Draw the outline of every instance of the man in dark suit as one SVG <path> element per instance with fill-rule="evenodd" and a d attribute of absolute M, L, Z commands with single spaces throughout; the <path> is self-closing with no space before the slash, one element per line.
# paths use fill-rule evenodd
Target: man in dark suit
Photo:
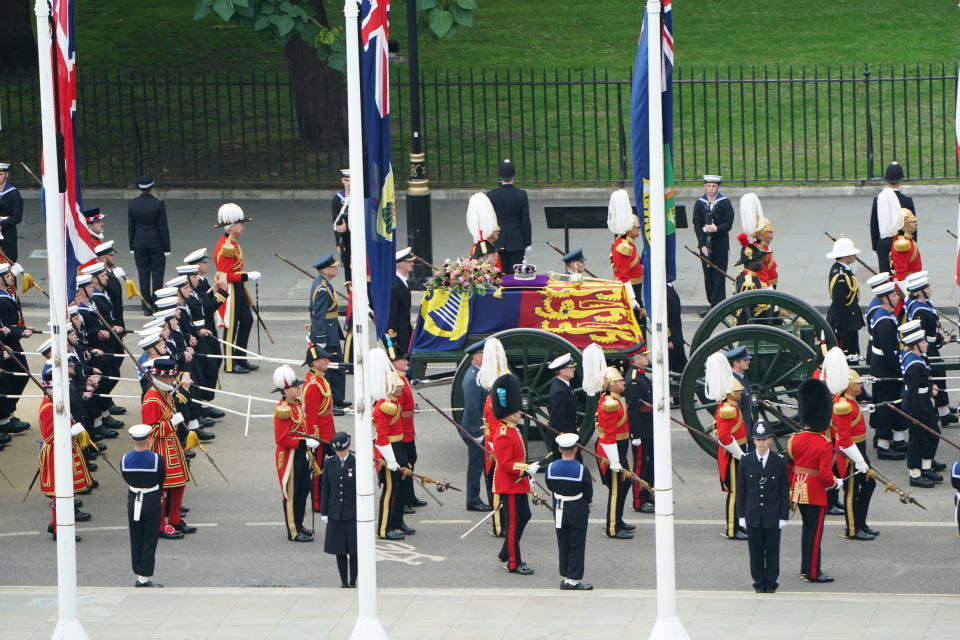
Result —
<path fill-rule="evenodd" d="M 399 345 L 405 352 L 410 350 L 412 334 L 412 326 L 410 317 L 412 305 L 409 277 L 414 267 L 415 256 L 410 247 L 408 247 L 396 253 L 396 275 L 392 287 L 390 309 L 387 332 L 393 343 Z"/>
<path fill-rule="evenodd" d="M 734 210 L 730 200 L 718 191 L 723 178 L 718 175 L 704 175 L 705 193 L 695 202 L 693 214 L 693 226 L 697 239 L 699 253 L 725 273 L 727 268 L 729 259 L 729 235 L 734 219 Z M 703 261 L 704 285 L 708 302 L 711 307 L 725 299 L 726 277 Z M 701 317 L 706 314 L 702 312 Z"/>
<path fill-rule="evenodd" d="M 571 387 L 571 382 L 576 374 L 576 363 L 570 354 L 563 354 L 549 363 L 548 369 L 556 375 L 549 388 L 548 399 L 548 410 L 551 427 L 563 433 L 578 433 L 577 418 L 578 402 L 575 394 Z M 560 453 L 555 440 L 555 434 L 546 433 L 547 442 L 553 454 L 552 460 L 560 460 Z M 581 460 L 579 450 L 576 451 L 579 460 Z"/>
<path fill-rule="evenodd" d="M 781 529 L 789 518 L 789 480 L 786 457 L 770 450 L 773 432 L 767 421 L 757 420 L 752 433 L 756 451 L 743 455 L 738 469 L 736 505 L 737 512 L 743 514 L 739 519 L 739 525 L 747 531 L 751 573 L 755 590 L 759 593 L 775 593 L 778 586 Z"/>
<path fill-rule="evenodd" d="M 880 238 L 877 205 L 877 197 L 873 197 L 870 222 L 871 245 L 877 256 L 879 272 L 887 272 L 891 270 L 889 258 L 892 238 Z M 915 205 L 911 197 L 904 194 L 899 190 L 904 177 L 903 167 L 895 161 L 889 164 L 885 171 L 884 182 L 895 192 L 901 208 L 907 209 L 916 214 Z M 918 241 L 918 231 L 914 231 L 913 239 Z"/>
<path fill-rule="evenodd" d="M 500 234 L 495 246 L 500 254 L 502 268 L 505 274 L 512 273 L 513 265 L 523 262 L 524 253 L 532 248 L 532 233 L 527 192 L 513 186 L 517 168 L 509 159 L 505 159 L 499 166 L 499 186 L 487 192 L 487 196 L 493 205 L 500 230 Z"/>
<path fill-rule="evenodd" d="M 8 183 L 8 178 L 10 174 L 10 163 L 0 163 L 0 233 L 2 237 L 0 241 L 0 249 L 11 263 L 16 262 L 18 257 L 17 225 L 22 222 L 23 212 L 23 200 L 20 193 L 14 185 Z"/>
<path fill-rule="evenodd" d="M 471 365 L 464 377 L 461 387 L 463 396 L 463 409 L 460 422 L 462 426 L 479 446 L 474 446 L 462 435 L 468 451 L 466 490 L 466 507 L 468 511 L 490 511 L 492 507 L 482 501 L 480 494 L 480 483 L 484 468 L 483 427 L 483 407 L 488 392 L 479 383 L 477 376 L 483 361 L 483 341 L 470 345 L 465 351 Z"/>
<path fill-rule="evenodd" d="M 154 291 L 163 287 L 165 264 L 165 259 L 171 252 L 169 233 L 164 202 L 155 193 L 157 182 L 150 176 L 141 176 L 138 180 L 139 196 L 130 200 L 128 207 L 128 225 L 129 245 L 134 256 L 137 269 L 140 291 L 147 296 L 152 296 Z M 153 311 L 144 303 L 142 307 L 145 314 L 149 315 Z"/>

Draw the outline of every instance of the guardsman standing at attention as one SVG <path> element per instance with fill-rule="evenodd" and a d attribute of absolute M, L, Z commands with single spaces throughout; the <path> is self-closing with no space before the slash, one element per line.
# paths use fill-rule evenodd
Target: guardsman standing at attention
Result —
<path fill-rule="evenodd" d="M 865 326 L 864 318 L 859 301 L 859 283 L 852 266 L 860 252 L 851 239 L 842 236 L 835 241 L 832 251 L 825 256 L 835 261 L 831 267 L 828 276 L 828 290 L 831 301 L 826 317 L 827 322 L 836 335 L 839 345 L 851 360 L 856 361 L 860 353 L 859 330 Z"/>
<path fill-rule="evenodd" d="M 585 548 L 590 504 L 593 496 L 592 478 L 586 467 L 576 459 L 578 437 L 573 433 L 564 433 L 555 438 L 562 458 L 548 464 L 545 477 L 547 488 L 552 492 L 559 554 L 560 590 L 593 590 L 593 585 L 583 582 Z"/>
<path fill-rule="evenodd" d="M 844 535 L 848 539 L 866 541 L 874 539 L 879 532 L 869 527 L 866 522 L 871 498 L 877 482 L 868 474 L 869 466 L 866 443 L 866 427 L 857 397 L 862 393 L 862 380 L 857 372 L 849 368 L 845 356 L 839 347 L 834 347 L 826 355 L 823 363 L 824 381 L 833 396 L 833 413 L 831 421 L 831 433 L 834 450 L 839 449 L 844 454 L 836 456 L 836 470 L 839 478 L 844 479 L 844 496 L 843 507 L 846 523 Z"/>
<path fill-rule="evenodd" d="M 288 539 L 295 542 L 312 542 L 314 532 L 303 525 L 307 497 L 311 487 L 310 474 L 315 468 L 314 456 L 320 444 L 315 438 L 308 437 L 309 431 L 300 397 L 302 381 L 298 379 L 294 370 L 288 365 L 282 365 L 273 372 L 274 392 L 281 392 L 281 399 L 274 412 L 274 421 L 276 450 L 275 454 L 277 471 L 282 493 L 282 504 Z"/>
<path fill-rule="evenodd" d="M 931 364 L 931 371 L 934 376 L 933 381 L 940 389 L 934 399 L 941 426 L 945 427 L 958 421 L 955 414 L 949 411 L 949 400 L 945 376 L 947 372 L 941 362 L 941 348 L 952 341 L 952 336 L 945 336 L 941 331 L 939 314 L 930 299 L 931 290 L 927 271 L 920 271 L 908 276 L 905 282 L 907 299 L 905 310 L 907 320 L 919 320 L 927 342 L 927 359 Z"/>
<path fill-rule="evenodd" d="M 620 352 L 630 359 L 630 366 L 626 372 L 626 386 L 624 394 L 629 422 L 635 472 L 652 487 L 654 486 L 654 450 L 652 396 L 652 383 L 647 373 L 650 369 L 650 353 L 645 341 Z M 655 509 L 654 498 L 650 491 L 639 483 L 633 482 L 633 510 L 645 513 L 653 513 Z"/>
<path fill-rule="evenodd" d="M 0 260 L 16 262 L 18 257 L 17 236 L 17 225 L 22 221 L 23 211 L 23 199 L 17 188 L 8 182 L 11 169 L 11 164 L 4 162 L 0 162 L 0 236 L 3 236 L 0 240 Z"/>
<path fill-rule="evenodd" d="M 834 454 L 829 429 L 832 412 L 832 405 L 830 392 L 821 380 L 809 379 L 800 384 L 798 391 L 799 419 L 805 430 L 790 436 L 786 452 L 792 464 L 790 471 L 790 501 L 800 509 L 803 525 L 801 547 L 801 578 L 807 582 L 818 583 L 833 582 L 833 578 L 821 572 L 821 546 L 827 502 L 827 490 L 831 488 L 841 489 L 843 482 L 832 473 Z"/>
<path fill-rule="evenodd" d="M 309 339 L 312 344 L 322 347 L 330 356 L 330 361 L 339 363 L 343 361 L 343 353 L 340 340 L 344 337 L 339 321 L 339 300 L 331 282 L 337 273 L 337 267 L 341 264 L 330 254 L 326 254 L 313 264 L 318 273 L 311 285 L 310 304 L 309 308 L 311 321 Z M 333 395 L 333 415 L 344 416 L 343 408 L 351 405 L 344 400 L 345 390 L 345 372 L 339 368 L 328 371 L 327 376 Z"/>
<path fill-rule="evenodd" d="M 766 252 L 763 258 L 761 268 L 759 272 L 759 278 L 771 288 L 776 288 L 778 277 L 777 265 L 770 247 L 774 234 L 772 222 L 764 216 L 761 204 L 755 193 L 747 193 L 740 199 L 740 210 L 741 224 L 744 232 L 753 238 L 753 243 Z"/>
<path fill-rule="evenodd" d="M 756 593 L 775 593 L 778 586 L 781 530 L 789 518 L 789 481 L 787 461 L 783 455 L 769 450 L 773 434 L 768 422 L 759 419 L 754 425 L 752 435 L 755 445 L 755 451 L 745 455 L 741 460 L 738 470 L 737 484 L 740 490 L 737 496 L 737 511 L 742 514 L 739 518 L 739 526 L 747 532 L 751 574 Z"/>
<path fill-rule="evenodd" d="M 926 359 L 927 343 L 920 321 L 911 321 L 900 326 L 899 331 L 901 341 L 905 349 L 900 356 L 901 368 L 903 375 L 903 394 L 902 410 L 937 433 L 941 432 L 933 400 L 938 394 L 938 386 L 931 381 L 930 367 Z M 946 467 L 941 463 L 934 468 L 936 450 L 940 439 L 910 421 L 909 426 L 909 443 L 907 451 L 907 464 L 911 486 L 923 488 L 932 488 L 944 479 L 937 471 Z"/>
<path fill-rule="evenodd" d="M 149 579 L 154 575 L 156 549 L 159 537 L 159 530 L 161 521 L 162 489 L 165 477 L 165 467 L 162 457 L 150 450 L 148 439 L 151 429 L 148 425 L 138 424 L 130 427 L 128 432 L 133 444 L 133 451 L 128 452 L 121 458 L 121 475 L 128 486 L 127 509 L 132 569 L 136 577 L 135 587 L 163 587 Z"/>
<path fill-rule="evenodd" d="M 486 261 L 495 266 L 499 272 L 503 271 L 499 254 L 494 244 L 499 238 L 500 231 L 493 206 L 486 194 L 478 191 L 469 198 L 466 216 L 466 223 L 474 243 L 471 248 L 469 258 Z"/>
<path fill-rule="evenodd" d="M 495 417 L 493 410 L 492 386 L 499 377 L 510 372 L 504 348 L 497 338 L 489 338 L 483 342 L 483 355 L 477 377 L 479 383 L 486 393 L 482 411 L 484 440 L 483 445 L 487 452 L 484 469 L 488 499 L 494 513 L 491 519 L 492 527 L 491 534 L 496 537 L 503 537 L 501 498 L 495 487 L 497 462 L 494 443 L 500 432 L 501 421 Z"/>
<path fill-rule="evenodd" d="M 571 355 L 567 353 L 558 357 L 549 363 L 548 368 L 555 376 L 549 387 L 548 396 L 548 411 L 550 426 L 558 431 L 565 433 L 578 433 L 577 417 L 578 403 L 576 396 L 571 387 L 571 382 L 575 376 L 577 363 L 573 360 Z M 554 441 L 554 434 L 547 432 L 546 436 L 554 461 L 560 458 L 558 448 Z"/>
<path fill-rule="evenodd" d="M 332 437 L 331 444 L 333 454 L 328 456 L 324 462 L 321 487 L 320 510 L 322 520 L 325 524 L 324 552 L 336 556 L 342 588 L 355 588 L 358 571 L 356 525 L 357 510 L 356 505 L 356 477 L 357 471 L 355 455 L 349 451 L 351 439 L 346 432 L 338 432 Z"/>
<path fill-rule="evenodd" d="M 412 306 L 409 277 L 414 268 L 416 257 L 409 246 L 396 252 L 396 272 L 392 287 L 387 334 L 395 344 L 400 345 L 405 351 L 411 347 L 413 329 L 410 317 Z"/>
<path fill-rule="evenodd" d="M 175 361 L 167 356 L 146 363 L 145 371 L 150 377 L 152 384 L 143 397 L 141 411 L 141 422 L 151 427 L 150 440 L 152 450 L 163 458 L 166 471 L 162 489 L 164 505 L 160 523 L 160 537 L 167 539 L 181 539 L 186 533 L 195 533 L 196 529 L 183 522 L 180 511 L 185 488 L 190 479 L 185 453 L 178 434 L 178 426 L 184 423 L 184 416 L 176 408 L 172 393 L 178 372 Z"/>
<path fill-rule="evenodd" d="M 218 209 L 218 227 L 224 227 L 224 234 L 216 244 L 214 260 L 217 272 L 215 278 L 216 284 L 226 292 L 226 300 L 220 308 L 220 313 L 224 327 L 224 340 L 243 349 L 247 348 L 249 336 L 253 322 L 250 295 L 246 288 L 246 282 L 257 282 L 261 276 L 259 271 L 245 271 L 243 252 L 238 240 L 245 230 L 246 223 L 251 222 L 253 218 L 246 218 L 242 209 L 234 203 L 226 203 Z M 233 346 L 225 345 L 224 372 L 242 374 L 258 369 L 258 365 L 248 362 L 244 353 L 235 354 Z"/>
<path fill-rule="evenodd" d="M 379 347 L 369 351 L 368 363 L 370 368 L 371 396 L 374 402 L 373 419 L 375 430 L 375 456 L 381 488 L 376 536 L 380 539 L 401 540 L 406 537 L 401 531 L 403 507 L 400 492 L 400 481 L 410 473 L 407 463 L 403 441 L 403 426 L 398 399 L 403 390 L 403 386 L 385 351 Z"/>
<path fill-rule="evenodd" d="M 705 290 L 708 303 L 712 307 L 725 299 L 725 274 L 728 264 L 730 247 L 729 242 L 729 233 L 734 223 L 734 211 L 731 201 L 718 191 L 723 177 L 709 174 L 703 176 L 705 193 L 695 203 L 692 218 L 700 254 L 719 268 L 723 274 L 706 263 L 702 263 Z M 705 311 L 700 316 L 707 315 Z"/>
<path fill-rule="evenodd" d="M 330 361 L 330 355 L 319 346 L 311 344 L 307 350 L 304 363 L 308 368 L 302 388 L 302 402 L 305 424 L 304 432 L 315 439 L 331 443 L 335 432 L 332 395 L 330 384 L 325 377 Z M 320 474 L 314 474 L 312 486 L 313 507 L 316 512 L 320 510 L 320 488 L 321 478 Z M 320 443 L 322 454 L 315 455 L 317 466 L 322 474 L 324 459 L 334 454 L 329 444 Z"/>
<path fill-rule="evenodd" d="M 875 442 L 878 458 L 882 460 L 904 460 L 907 442 L 906 427 L 899 418 L 885 403 L 897 399 L 901 393 L 900 345 L 897 333 L 897 321 L 893 310 L 901 301 L 900 293 L 889 279 L 889 273 L 882 273 L 870 278 L 867 283 L 875 297 L 871 302 L 866 314 L 870 336 L 867 360 L 871 375 L 881 379 L 873 383 L 872 395 L 877 406 L 870 420 L 870 425 L 875 431 Z"/>
<path fill-rule="evenodd" d="M 743 386 L 734 376 L 726 356 L 722 351 L 711 355 L 706 362 L 705 375 L 706 396 L 719 404 L 715 413 L 716 435 L 719 442 L 717 458 L 721 487 L 726 496 L 725 522 L 726 526 L 723 534 L 726 539 L 747 540 L 746 532 L 738 526 L 738 515 L 736 509 L 738 488 L 737 483 L 739 462 L 744 454 L 744 448 L 747 444 L 748 432 L 739 405 Z"/>
<path fill-rule="evenodd" d="M 889 270 L 889 263 L 891 236 L 885 236 L 881 234 L 879 216 L 879 196 L 873 199 L 870 223 L 871 243 L 872 249 L 876 252 L 878 261 L 878 271 L 883 272 Z M 895 204 L 897 208 L 907 209 L 915 215 L 916 209 L 912 198 L 904 194 L 899 189 L 904 177 L 903 167 L 894 161 L 887 166 L 884 176 L 884 181 L 887 185 L 881 192 L 890 191 L 896 198 Z"/>
<path fill-rule="evenodd" d="M 642 307 L 643 301 L 642 288 L 644 271 L 641 262 L 641 253 L 633 241 L 640 236 L 640 225 L 638 217 L 633 213 L 628 194 L 624 189 L 613 191 L 608 206 L 608 217 L 607 222 L 608 230 L 615 235 L 610 255 L 611 266 L 614 278 L 624 284 L 638 320 L 642 318 Z"/>
<path fill-rule="evenodd" d="M 491 389 L 492 409 L 495 418 L 500 421 L 499 431 L 494 442 L 497 464 L 494 483 L 495 491 L 499 493 L 505 539 L 498 557 L 508 572 L 529 576 L 535 572 L 521 560 L 520 540 L 531 515 L 528 497 L 530 489 L 530 479 L 540 470 L 537 462 L 528 464 L 523 439 L 517 427 L 521 417 L 521 387 L 519 379 L 515 374 L 509 373 L 497 378 Z"/>
<path fill-rule="evenodd" d="M 409 366 L 409 360 L 404 349 L 396 345 L 390 345 L 386 350 L 396 372 L 399 382 L 403 386 L 398 398 L 402 427 L 403 437 L 402 441 L 406 458 L 406 465 L 410 471 L 414 470 L 417 459 L 416 437 L 414 421 L 415 409 L 415 401 L 412 387 L 406 376 Z M 408 526 L 403 521 L 402 515 L 415 513 L 415 508 L 428 505 L 414 494 L 413 476 L 409 475 L 400 482 L 399 498 L 401 502 L 401 524 L 399 528 L 406 536 L 416 532 Z"/>

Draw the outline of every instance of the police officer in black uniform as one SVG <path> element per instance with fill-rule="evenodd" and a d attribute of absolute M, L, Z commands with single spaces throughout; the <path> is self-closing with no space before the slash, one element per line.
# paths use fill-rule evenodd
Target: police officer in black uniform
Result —
<path fill-rule="evenodd" d="M 548 413 L 551 427 L 563 433 L 577 433 L 577 416 L 578 402 L 575 394 L 571 387 L 571 383 L 576 374 L 576 363 L 569 354 L 563 354 L 549 363 L 548 369 L 556 375 L 550 386 L 548 394 Z M 559 451 L 555 442 L 554 434 L 547 432 L 546 436 L 551 450 L 553 460 L 559 460 Z M 577 450 L 577 459 L 582 460 Z"/>
<path fill-rule="evenodd" d="M 578 439 L 576 433 L 566 433 L 555 437 L 562 459 L 551 462 L 546 469 L 546 486 L 553 494 L 556 530 L 559 554 L 559 571 L 561 579 L 560 590 L 593 590 L 593 585 L 583 582 L 585 548 L 589 511 L 593 493 L 593 481 L 588 469 L 575 458 Z"/>
<path fill-rule="evenodd" d="M 151 176 L 141 176 L 138 180 L 139 196 L 130 200 L 128 207 L 128 225 L 129 245 L 134 256 L 137 269 L 140 291 L 147 295 L 163 286 L 165 261 L 171 250 L 169 232 L 164 202 L 155 194 L 156 182 Z M 142 306 L 145 315 L 149 315 L 151 311 L 144 302 Z"/>
<path fill-rule="evenodd" d="M 739 525 L 747 531 L 750 566 L 755 591 L 759 593 L 774 593 L 778 587 L 781 530 L 789 517 L 789 480 L 786 457 L 769 449 L 773 434 L 772 429 L 765 420 L 759 420 L 754 424 L 752 435 L 756 450 L 743 455 L 738 468 L 736 510 L 743 515 L 739 519 Z"/>
<path fill-rule="evenodd" d="M 150 450 L 148 440 L 151 426 L 139 424 L 131 426 L 128 432 L 133 442 L 134 450 L 125 454 L 121 461 L 121 475 L 129 486 L 127 502 L 128 521 L 131 549 L 132 570 L 136 576 L 135 587 L 163 587 L 150 580 L 154 573 L 156 549 L 160 532 L 162 487 L 165 477 L 165 464 L 162 457 Z"/>
<path fill-rule="evenodd" d="M 323 552 L 336 555 L 342 588 L 355 588 L 358 570 L 356 526 L 356 459 L 354 454 L 349 451 L 350 437 L 346 432 L 336 432 L 331 442 L 335 454 L 325 457 L 321 479 L 320 511 L 322 520 L 326 525 Z"/>
<path fill-rule="evenodd" d="M 631 448 L 633 450 L 634 468 L 637 474 L 651 486 L 654 486 L 654 450 L 652 400 L 652 383 L 647 374 L 650 365 L 648 348 L 645 342 L 641 342 L 621 352 L 630 359 L 630 366 L 625 373 L 626 388 L 623 396 L 627 404 L 627 412 L 630 426 Z M 633 483 L 633 510 L 645 513 L 655 512 L 654 498 L 648 489 L 641 489 L 640 483 Z"/>
<path fill-rule="evenodd" d="M 877 197 L 873 197 L 870 222 L 871 245 L 877 256 L 879 272 L 889 271 L 890 267 L 889 256 L 893 238 L 880 238 L 877 205 Z M 907 209 L 916 214 L 915 206 L 911 197 L 900 192 L 900 185 L 905 176 L 902 166 L 895 161 L 889 164 L 885 171 L 884 180 L 888 187 L 893 188 L 902 209 Z M 914 239 L 917 240 L 917 232 L 914 232 Z"/>

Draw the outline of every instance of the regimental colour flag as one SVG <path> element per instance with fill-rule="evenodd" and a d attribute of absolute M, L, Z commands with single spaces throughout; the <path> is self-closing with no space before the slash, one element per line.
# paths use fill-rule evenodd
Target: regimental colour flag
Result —
<path fill-rule="evenodd" d="M 76 69 L 76 45 L 74 27 L 74 0 L 54 0 L 52 5 L 51 30 L 55 110 L 58 141 L 62 141 L 63 158 L 60 167 L 61 210 L 57 214 L 64 225 L 66 245 L 66 269 L 67 299 L 73 299 L 77 269 L 96 260 L 95 244 L 86 224 L 83 214 L 76 149 L 77 74 Z"/>
<path fill-rule="evenodd" d="M 377 338 L 382 338 L 387 329 L 392 286 L 395 275 L 395 235 L 396 221 L 394 183 L 391 162 L 389 86 L 388 67 L 389 0 L 360 0 L 361 35 L 361 89 L 363 108 L 363 131 L 367 149 L 365 204 L 366 240 L 371 305 L 375 313 Z"/>
<path fill-rule="evenodd" d="M 650 185 L 648 68 L 648 16 L 645 12 L 636 54 L 631 86 L 630 129 L 635 200 L 641 220 L 643 245 L 642 261 L 644 270 L 644 304 L 648 309 L 650 304 L 650 208 L 649 203 Z M 662 0 L 661 46 L 662 58 L 661 92 L 663 131 L 664 179 L 666 226 L 666 275 L 668 283 L 676 279 L 676 240 L 674 175 L 672 165 L 672 146 L 673 140 L 672 117 L 672 80 L 674 56 L 674 44 L 672 32 L 672 0 Z"/>

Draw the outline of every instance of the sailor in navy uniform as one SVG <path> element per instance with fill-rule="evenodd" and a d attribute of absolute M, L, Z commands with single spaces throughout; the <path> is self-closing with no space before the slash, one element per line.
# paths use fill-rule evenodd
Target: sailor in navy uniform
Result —
<path fill-rule="evenodd" d="M 560 590 L 593 590 L 593 585 L 583 582 L 585 547 L 590 503 L 593 495 L 592 478 L 587 468 L 576 458 L 578 437 L 576 433 L 566 433 L 555 437 L 562 459 L 549 463 L 546 473 L 546 485 L 553 494 L 555 522 L 559 553 L 559 570 L 562 580 L 560 584 Z"/>
<path fill-rule="evenodd" d="M 736 510 L 743 515 L 739 518 L 739 525 L 747 531 L 750 566 L 755 591 L 759 593 L 774 593 L 778 586 L 781 530 L 789 517 L 789 478 L 786 458 L 780 454 L 770 450 L 773 432 L 768 423 L 761 419 L 755 423 L 752 434 L 756 451 L 743 455 L 738 468 Z"/>
<path fill-rule="evenodd" d="M 934 403 L 939 389 L 931 380 L 931 370 L 926 358 L 927 348 L 926 337 L 920 321 L 914 320 L 901 325 L 898 331 L 905 350 L 900 353 L 899 359 L 903 377 L 902 410 L 938 434 L 940 430 Z M 911 487 L 932 488 L 944 479 L 937 471 L 942 470 L 947 466 L 934 460 L 939 441 L 938 437 L 910 422 L 907 455 L 907 464 Z"/>
<path fill-rule="evenodd" d="M 872 384 L 872 395 L 877 407 L 870 419 L 870 425 L 875 431 L 875 443 L 878 458 L 882 460 L 903 460 L 906 456 L 907 441 L 906 424 L 884 403 L 898 399 L 902 385 L 897 378 L 901 378 L 900 345 L 897 334 L 897 321 L 893 311 L 901 299 L 901 295 L 892 281 L 889 273 L 885 272 L 867 279 L 867 284 L 875 296 L 868 307 L 866 318 L 869 334 L 867 362 L 870 367 L 869 374 L 882 379 Z"/>
<path fill-rule="evenodd" d="M 355 588 L 358 570 L 356 522 L 356 459 L 354 454 L 349 451 L 350 437 L 346 432 L 337 432 L 330 443 L 336 455 L 327 456 L 324 462 L 321 483 L 320 511 L 322 520 L 325 524 L 324 552 L 336 555 L 342 588 Z"/>
<path fill-rule="evenodd" d="M 23 200 L 20 193 L 15 186 L 8 183 L 8 178 L 10 174 L 10 164 L 0 162 L 0 250 L 11 263 L 16 262 L 18 257 L 17 238 L 17 225 L 22 222 L 23 212 Z"/>
<path fill-rule="evenodd" d="M 344 276 L 349 287 L 351 280 L 351 235 L 348 222 L 348 211 L 346 207 L 350 194 L 350 169 L 341 169 L 341 182 L 344 188 L 334 196 L 331 202 L 331 215 L 334 227 L 336 244 L 340 253 L 340 261 L 344 267 Z"/>
<path fill-rule="evenodd" d="M 32 334 L 32 329 L 24 324 L 22 310 L 16 294 L 16 284 L 15 275 L 9 263 L 0 263 L 0 339 L 4 345 L 15 353 L 22 353 L 21 339 L 29 338 Z M 8 357 L 0 360 L 0 371 L 4 372 L 2 383 L 3 393 L 8 396 L 0 400 L 0 433 L 11 434 L 18 433 L 30 428 L 30 424 L 14 415 L 18 405 L 19 396 L 23 391 L 28 380 L 23 376 L 21 368 L 27 359 Z"/>
<path fill-rule="evenodd" d="M 940 328 L 940 315 L 930 299 L 931 292 L 928 271 L 919 271 L 908 276 L 905 282 L 908 298 L 905 305 L 906 320 L 920 320 L 928 344 L 927 353 L 928 361 L 937 362 L 941 360 L 941 348 L 952 341 L 952 337 L 943 335 Z M 933 381 L 940 389 L 934 400 L 941 426 L 946 427 L 957 422 L 956 416 L 949 411 L 949 400 L 945 376 L 946 371 L 942 364 L 933 364 L 931 368 L 934 376 Z"/>
<path fill-rule="evenodd" d="M 148 425 L 138 424 L 130 427 L 128 432 L 133 442 L 134 450 L 125 454 L 121 460 L 121 475 L 129 486 L 127 504 L 128 520 L 131 549 L 132 569 L 137 577 L 135 587 L 163 587 L 150 580 L 154 572 L 156 549 L 160 532 L 161 512 L 161 490 L 165 477 L 165 464 L 162 457 L 150 450 L 148 437 L 152 428 Z"/>
<path fill-rule="evenodd" d="M 729 235 L 734 219 L 734 211 L 731 201 L 718 191 L 723 178 L 718 175 L 703 175 L 705 192 L 694 205 L 693 218 L 693 225 L 701 255 L 725 272 L 728 266 L 729 254 Z M 725 299 L 725 288 L 726 278 L 707 263 L 702 263 L 706 296 L 711 307 Z M 706 313 L 702 311 L 701 318 Z"/>
<path fill-rule="evenodd" d="M 552 428 L 563 433 L 578 433 L 577 418 L 578 402 L 575 393 L 571 387 L 571 383 L 576 374 L 576 368 L 577 364 L 569 353 L 560 356 L 549 363 L 548 368 L 555 376 L 549 388 L 548 397 L 548 409 L 550 424 Z M 559 460 L 560 456 L 558 448 L 554 441 L 554 434 L 547 432 L 545 436 L 552 452 L 552 460 Z M 576 459 L 581 460 L 578 450 Z"/>

